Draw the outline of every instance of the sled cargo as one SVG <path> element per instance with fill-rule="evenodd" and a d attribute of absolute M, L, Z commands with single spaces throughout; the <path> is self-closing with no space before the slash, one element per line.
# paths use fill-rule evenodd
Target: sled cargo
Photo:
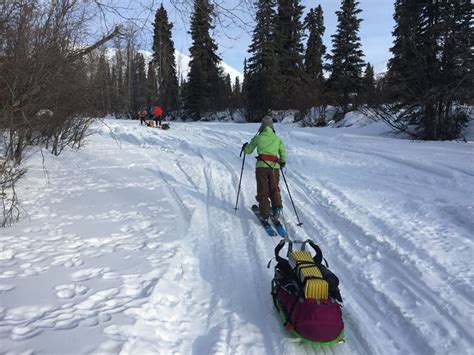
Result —
<path fill-rule="evenodd" d="M 323 265 L 323 256 L 320 247 L 310 240 L 302 242 L 295 242 L 284 238 L 275 248 L 275 257 L 277 262 L 272 283 L 272 295 L 274 303 L 282 319 L 285 329 L 301 337 L 319 345 L 330 345 L 344 341 L 344 325 L 341 308 L 342 300 L 339 289 L 339 281 L 336 275 L 330 271 L 327 265 Z M 279 254 L 286 243 L 288 247 L 287 258 L 283 258 Z M 309 245 L 314 250 L 314 256 L 305 248 Z M 294 244 L 301 244 L 301 249 L 294 250 Z"/>

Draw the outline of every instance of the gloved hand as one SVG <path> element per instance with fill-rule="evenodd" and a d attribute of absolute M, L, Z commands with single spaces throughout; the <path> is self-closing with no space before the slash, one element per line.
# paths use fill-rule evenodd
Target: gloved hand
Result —
<path fill-rule="evenodd" d="M 241 150 L 243 151 L 248 143 L 249 142 L 245 142 L 243 145 Z"/>
<path fill-rule="evenodd" d="M 279 162 L 280 168 L 281 168 L 285 167 L 286 163 L 287 162 Z"/>

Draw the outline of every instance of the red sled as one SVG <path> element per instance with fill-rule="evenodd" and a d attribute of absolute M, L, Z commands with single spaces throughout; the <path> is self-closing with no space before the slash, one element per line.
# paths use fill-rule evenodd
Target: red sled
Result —
<path fill-rule="evenodd" d="M 272 283 L 272 294 L 274 303 L 282 319 L 285 329 L 292 332 L 301 337 L 319 345 L 331 345 L 337 343 L 344 342 L 344 325 L 341 308 L 342 300 L 339 289 L 339 279 L 327 267 L 322 264 L 323 258 L 321 249 L 310 240 L 303 242 L 296 242 L 282 239 L 275 249 L 275 255 L 277 262 L 275 273 Z M 309 244 L 315 252 L 314 257 L 311 253 L 312 260 L 298 263 L 293 262 L 290 258 L 286 259 L 278 255 L 281 249 L 288 243 L 288 256 L 293 253 L 293 245 L 299 243 L 303 246 L 297 252 L 305 251 L 306 245 Z M 307 283 L 316 279 L 321 280 L 327 288 L 327 296 L 319 298 L 309 297 Z M 317 267 L 319 276 L 304 276 L 300 270 Z"/>

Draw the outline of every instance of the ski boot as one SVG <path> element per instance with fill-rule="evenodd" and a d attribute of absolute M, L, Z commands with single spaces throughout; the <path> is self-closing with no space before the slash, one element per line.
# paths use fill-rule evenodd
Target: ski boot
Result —
<path fill-rule="evenodd" d="M 282 207 L 274 207 L 272 210 L 272 220 L 275 221 L 279 221 L 280 215 L 281 215 Z"/>

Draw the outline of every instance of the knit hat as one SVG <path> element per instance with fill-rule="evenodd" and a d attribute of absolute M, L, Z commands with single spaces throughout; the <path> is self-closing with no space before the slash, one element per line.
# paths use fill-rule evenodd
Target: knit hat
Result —
<path fill-rule="evenodd" d="M 261 124 L 260 130 L 262 130 L 266 127 L 274 128 L 273 127 L 273 121 L 272 117 L 268 116 L 263 117 Z"/>

